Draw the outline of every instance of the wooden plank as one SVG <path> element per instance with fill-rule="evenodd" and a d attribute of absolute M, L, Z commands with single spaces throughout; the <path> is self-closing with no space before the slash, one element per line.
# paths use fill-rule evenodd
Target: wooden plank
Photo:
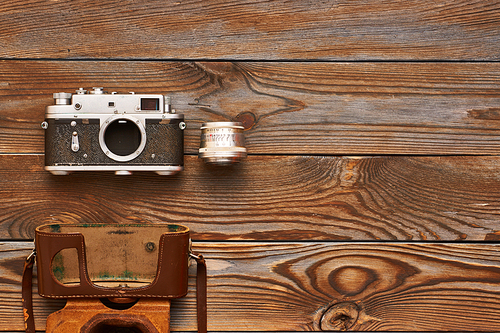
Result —
<path fill-rule="evenodd" d="M 224 168 L 210 167 L 195 156 L 186 156 L 184 171 L 175 176 L 161 176 L 145 172 L 126 177 L 117 176 L 109 172 L 83 172 L 65 176 L 54 176 L 43 170 L 43 155 L 0 155 L 0 239 L 24 239 L 33 237 L 35 227 L 44 223 L 99 222 L 111 223 L 141 220 L 156 222 L 173 222 L 187 225 L 192 229 L 196 240 L 431 240 L 498 240 L 500 236 L 499 219 L 500 203 L 499 157 L 335 157 L 251 156 L 237 166 Z"/>
<path fill-rule="evenodd" d="M 246 63 L 224 63 L 77 61 L 0 61 L 0 153 L 43 153 L 43 131 L 40 127 L 47 105 L 53 104 L 52 93 L 61 91 L 72 92 L 79 87 L 105 86 L 109 91 L 153 93 L 164 93 L 172 96 L 174 107 L 185 116 L 188 127 L 185 133 L 185 153 L 196 154 L 199 147 L 201 124 L 206 121 L 241 120 L 246 126 L 247 146 L 250 154 L 330 155 L 425 154 L 437 155 L 458 154 L 487 155 L 500 153 L 500 63 Z"/>
<path fill-rule="evenodd" d="M 208 328 L 212 331 L 252 331 L 339 330 L 347 328 L 354 330 L 399 331 L 500 331 L 500 260 L 498 244 L 345 243 L 325 242 L 297 243 L 234 243 L 195 243 L 195 248 L 207 257 L 208 273 Z M 0 288 L 0 325 L 5 330 L 22 330 L 22 315 L 20 297 L 20 273 L 23 259 L 32 245 L 25 243 L 3 243 L 0 264 L 3 279 Z M 175 301 L 172 311 L 172 327 L 174 331 L 195 330 L 194 267 L 192 267 L 188 297 Z M 36 325 L 39 329 L 44 327 L 45 317 L 63 304 L 35 296 Z"/>
<path fill-rule="evenodd" d="M 280 60 L 284 59 L 341 60 L 498 60 L 500 33 L 498 26 L 500 9 L 498 1 L 450 1 L 372 1 L 366 0 L 348 1 L 344 0 L 313 2 L 305 1 L 267 1 L 255 0 L 242 3 L 234 0 L 218 1 L 196 1 L 188 2 L 149 0 L 126 2 L 116 0 L 98 4 L 93 1 L 61 2 L 24 0 L 13 2 L 6 2 L 0 5 L 0 58 L 73 58 L 214 59 L 245 59 Z"/>

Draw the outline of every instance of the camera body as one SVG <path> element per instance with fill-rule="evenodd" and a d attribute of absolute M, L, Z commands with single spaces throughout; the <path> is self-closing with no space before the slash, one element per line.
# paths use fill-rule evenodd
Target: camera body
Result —
<path fill-rule="evenodd" d="M 170 108 L 169 98 L 159 94 L 130 94 L 107 93 L 101 88 L 95 88 L 89 92 L 81 88 L 74 93 L 54 93 L 55 105 L 47 106 L 45 121 L 41 124 L 45 131 L 45 169 L 56 175 L 64 175 L 74 171 L 113 171 L 117 174 L 129 174 L 134 171 L 153 171 L 161 175 L 171 175 L 183 170 L 183 131 L 185 127 L 184 116 Z"/>

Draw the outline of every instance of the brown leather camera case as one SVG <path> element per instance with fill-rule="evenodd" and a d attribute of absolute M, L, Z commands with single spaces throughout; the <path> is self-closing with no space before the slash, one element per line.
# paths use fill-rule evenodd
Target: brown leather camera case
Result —
<path fill-rule="evenodd" d="M 38 268 L 38 291 L 41 296 L 49 298 L 68 298 L 68 304 L 64 310 L 67 314 L 87 308 L 94 308 L 96 313 L 92 320 L 103 316 L 103 323 L 115 316 L 123 317 L 124 312 L 111 312 L 99 303 L 99 298 L 125 303 L 139 298 L 139 303 L 132 308 L 128 318 L 149 318 L 147 322 L 154 322 L 161 312 L 165 321 L 161 324 L 166 329 L 157 331 L 169 332 L 169 321 L 170 299 L 182 297 L 187 294 L 189 257 L 197 260 L 197 296 L 198 332 L 206 332 L 206 266 L 203 256 L 192 253 L 190 246 L 190 233 L 187 227 L 175 224 L 49 224 L 38 227 L 35 232 L 35 250 L 26 260 L 23 275 L 23 308 L 25 320 L 26 332 L 35 332 L 34 326 L 31 291 L 32 268 L 36 257 Z M 147 299 L 155 302 L 158 314 L 153 313 Z M 158 332 L 148 328 L 147 332 Z"/>

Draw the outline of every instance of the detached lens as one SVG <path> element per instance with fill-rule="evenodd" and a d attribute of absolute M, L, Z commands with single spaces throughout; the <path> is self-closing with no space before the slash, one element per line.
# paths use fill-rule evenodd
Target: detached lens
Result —
<path fill-rule="evenodd" d="M 209 122 L 203 124 L 201 128 L 201 140 L 199 152 L 199 158 L 202 158 L 207 164 L 226 165 L 240 162 L 247 154 L 243 132 L 244 128 L 241 122 Z"/>

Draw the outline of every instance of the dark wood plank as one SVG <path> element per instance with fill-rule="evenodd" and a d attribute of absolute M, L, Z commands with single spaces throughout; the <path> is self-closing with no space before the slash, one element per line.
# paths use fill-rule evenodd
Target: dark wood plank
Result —
<path fill-rule="evenodd" d="M 239 243 L 195 243 L 195 248 L 207 257 L 208 273 L 208 328 L 212 331 L 252 331 L 339 330 L 343 329 L 377 331 L 500 331 L 500 260 L 498 244 L 417 244 L 391 243 Z M 2 282 L 0 286 L 0 326 L 5 330 L 22 330 L 22 317 L 19 281 L 23 258 L 29 253 L 30 243 L 3 243 L 0 263 Z M 187 297 L 174 302 L 172 313 L 172 330 L 195 330 L 194 267 L 192 267 L 189 293 Z M 46 315 L 63 305 L 60 301 L 45 300 L 35 296 L 36 325 L 39 329 L 44 327 Z"/>
<path fill-rule="evenodd" d="M 92 1 L 62 2 L 24 0 L 0 4 L 0 58 L 86 58 L 201 59 L 247 59 L 372 60 L 498 60 L 500 33 L 498 26 L 500 18 L 500 8 L 497 1 L 395 1 L 343 0 L 315 2 L 305 1 L 247 1 L 243 3 L 232 0 L 220 1 L 143 1 L 126 2 L 114 0 L 105 3 Z"/>
<path fill-rule="evenodd" d="M 74 173 L 68 176 L 54 176 L 43 170 L 43 155 L 0 155 L 0 239 L 33 238 L 35 227 L 44 223 L 84 222 L 101 223 L 114 223 L 134 220 L 163 221 L 185 224 L 192 229 L 197 240 L 473 240 L 498 240 L 500 236 L 499 218 L 500 186 L 498 157 L 370 157 L 363 158 L 264 156 L 251 156 L 237 166 L 224 168 L 210 167 L 195 156 L 185 156 L 185 171 L 175 176 L 161 176 L 145 172 L 123 177 L 109 172 Z"/>
<path fill-rule="evenodd" d="M 0 61 L 0 153 L 43 153 L 43 131 L 40 127 L 47 105 L 53 104 L 52 93 L 61 91 L 72 92 L 79 87 L 105 86 L 109 91 L 153 93 L 164 93 L 172 96 L 174 107 L 185 116 L 188 126 L 185 132 L 185 153 L 196 154 L 199 147 L 201 123 L 205 121 L 238 120 L 245 124 L 249 154 L 314 154 L 331 155 L 422 154 L 442 155 L 455 154 L 487 155 L 500 153 L 500 63 L 246 63 L 128 62 L 58 61 Z"/>

